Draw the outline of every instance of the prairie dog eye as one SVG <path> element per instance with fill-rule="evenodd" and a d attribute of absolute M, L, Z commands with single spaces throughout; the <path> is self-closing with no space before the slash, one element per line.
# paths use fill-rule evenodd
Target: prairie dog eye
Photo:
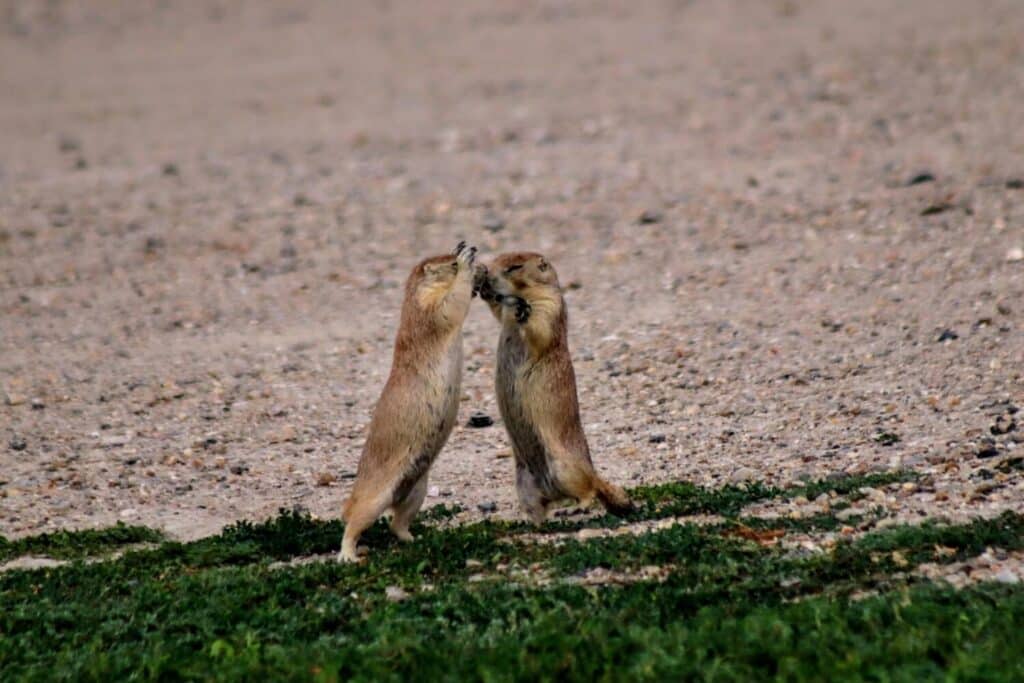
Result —
<path fill-rule="evenodd" d="M 548 268 L 548 264 L 545 260 L 540 260 L 538 264 L 538 269 L 542 272 L 546 271 Z"/>
<path fill-rule="evenodd" d="M 509 274 L 515 271 L 519 270 L 524 266 L 520 265 L 512 265 L 514 266 L 510 266 L 504 270 L 504 274 Z"/>
<path fill-rule="evenodd" d="M 459 266 L 458 261 L 453 261 L 450 265 L 450 267 L 453 272 L 457 272 L 459 268 Z"/>

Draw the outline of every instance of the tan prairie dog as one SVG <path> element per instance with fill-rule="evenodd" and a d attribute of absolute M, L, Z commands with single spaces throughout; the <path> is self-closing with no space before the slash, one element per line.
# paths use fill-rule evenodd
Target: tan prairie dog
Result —
<path fill-rule="evenodd" d="M 344 506 L 345 530 L 339 560 L 358 561 L 357 544 L 362 533 L 387 509 L 392 508 L 391 530 L 401 541 L 412 541 L 409 524 L 422 505 L 426 493 L 429 469 L 453 429 L 459 403 L 463 359 L 462 329 L 473 294 L 475 248 L 460 243 L 453 254 L 428 258 L 415 267 L 407 280 L 399 327 L 396 338 L 391 372 L 373 413 L 352 492 Z"/>
<path fill-rule="evenodd" d="M 614 514 L 623 514 L 632 508 L 630 500 L 621 488 L 602 479 L 595 471 L 580 418 L 574 369 L 568 347 L 567 312 L 555 269 L 542 255 L 534 253 L 506 253 L 495 258 L 489 267 L 478 266 L 474 286 L 501 324 L 496 373 L 496 392 L 500 410 L 511 441 L 516 464 L 516 486 L 522 510 L 536 523 L 543 523 L 550 504 L 573 498 L 586 506 L 596 497 Z"/>

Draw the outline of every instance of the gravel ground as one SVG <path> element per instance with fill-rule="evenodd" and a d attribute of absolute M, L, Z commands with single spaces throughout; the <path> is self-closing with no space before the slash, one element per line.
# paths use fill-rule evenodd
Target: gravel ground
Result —
<path fill-rule="evenodd" d="M 707 486 L 756 479 L 782 485 L 806 478 L 901 467 L 922 472 L 921 481 L 870 494 L 893 518 L 966 517 L 1024 507 L 1024 320 L 1024 6 L 1016 0 L 592 2 L 588 1 L 323 3 L 110 1 L 48 2 L 0 2 L 0 533 L 10 536 L 123 522 L 153 525 L 185 539 L 297 505 L 323 517 L 338 515 L 356 466 L 370 413 L 388 372 L 403 280 L 414 262 L 467 238 L 488 255 L 526 247 L 549 255 L 566 286 L 584 422 L 599 469 L 627 485 L 686 478 Z M 462 504 L 471 516 L 516 514 L 509 446 L 499 421 L 484 429 L 457 427 L 431 474 L 430 503 Z M 467 320 L 462 426 L 476 409 L 498 418 L 492 386 L 496 324 L 478 303 Z"/>

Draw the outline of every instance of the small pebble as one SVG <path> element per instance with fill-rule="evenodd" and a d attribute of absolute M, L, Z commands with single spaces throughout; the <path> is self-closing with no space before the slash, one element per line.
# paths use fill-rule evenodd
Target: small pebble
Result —
<path fill-rule="evenodd" d="M 67 153 L 80 151 L 81 145 L 78 139 L 72 136 L 63 133 L 59 138 L 58 143 L 59 152 Z"/>
<path fill-rule="evenodd" d="M 1021 581 L 1021 577 L 1009 568 L 1004 568 L 995 575 L 994 579 L 998 582 L 1006 584 L 1016 584 Z"/>
<path fill-rule="evenodd" d="M 483 218 L 482 223 L 482 227 L 489 232 L 496 233 L 502 231 L 505 227 L 505 222 L 501 217 L 493 213 L 487 213 Z"/>
<path fill-rule="evenodd" d="M 976 453 L 977 457 L 981 459 L 995 457 L 1000 453 L 993 442 L 985 442 L 982 446 Z"/>
<path fill-rule="evenodd" d="M 493 513 L 497 511 L 497 504 L 491 500 L 487 502 L 479 503 L 476 507 L 482 512 L 488 514 Z"/>
<path fill-rule="evenodd" d="M 663 214 L 657 210 L 645 209 L 639 215 L 637 221 L 640 224 L 653 224 L 661 222 L 663 219 Z"/>
<path fill-rule="evenodd" d="M 473 428 L 483 428 L 491 426 L 494 422 L 492 417 L 481 411 L 474 411 L 469 418 L 466 426 Z"/>
<path fill-rule="evenodd" d="M 1004 435 L 1014 431 L 1017 426 L 1015 421 L 1009 414 L 1000 414 L 995 420 L 990 428 L 990 432 L 994 435 Z"/>
<path fill-rule="evenodd" d="M 27 447 L 27 443 L 24 439 L 17 437 L 10 440 L 9 445 L 10 449 L 14 451 L 24 451 Z"/>
<path fill-rule="evenodd" d="M 907 186 L 912 186 L 935 181 L 935 176 L 930 172 L 924 171 L 916 174 L 909 179 L 906 183 Z"/>
<path fill-rule="evenodd" d="M 387 600 L 393 602 L 400 602 L 410 597 L 408 592 L 397 586 L 388 586 L 385 590 L 385 595 Z"/>

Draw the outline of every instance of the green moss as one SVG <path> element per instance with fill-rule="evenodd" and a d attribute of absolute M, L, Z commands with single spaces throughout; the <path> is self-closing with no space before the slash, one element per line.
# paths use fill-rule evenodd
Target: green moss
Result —
<path fill-rule="evenodd" d="M 74 559 L 104 555 L 124 547 L 141 543 L 156 543 L 164 540 L 164 534 L 146 527 L 118 524 L 113 527 L 95 530 L 61 531 L 13 540 L 0 537 L 0 562 L 25 555 L 44 556 L 56 559 Z"/>
<path fill-rule="evenodd" d="M 738 528 L 807 532 L 834 528 L 838 521 L 826 514 L 803 520 L 760 520 L 746 516 L 707 526 L 688 525 L 582 540 L 574 536 L 539 544 L 518 535 L 515 525 L 487 521 L 444 529 L 420 525 L 415 544 L 397 545 L 381 522 L 366 534 L 373 553 L 363 566 L 334 563 L 342 524 L 284 511 L 264 524 L 239 523 L 213 538 L 130 552 L 115 560 L 0 574 L 0 680 L 119 680 L 123 678 L 193 680 L 595 680 L 759 680 L 923 680 L 932 679 L 1013 680 L 1022 674 L 1018 657 L 1024 638 L 1017 625 L 1024 616 L 1024 588 L 988 585 L 962 592 L 916 580 L 907 571 L 921 562 L 952 562 L 991 547 L 1024 548 L 1024 517 L 1012 514 L 955 526 L 931 524 L 878 530 L 820 553 L 793 552 L 783 544 L 764 546 L 735 533 Z M 642 509 L 659 516 L 664 506 L 738 511 L 764 488 L 746 487 L 707 491 L 681 486 L 644 489 Z M 600 567 L 628 574 L 647 565 L 666 567 L 662 580 L 603 586 L 580 585 L 577 579 Z M 400 603 L 386 599 L 387 586 L 402 586 L 411 596 Z M 324 553 L 326 561 L 279 565 L 282 560 Z M 865 600 L 851 599 L 866 590 L 879 593 Z"/>

